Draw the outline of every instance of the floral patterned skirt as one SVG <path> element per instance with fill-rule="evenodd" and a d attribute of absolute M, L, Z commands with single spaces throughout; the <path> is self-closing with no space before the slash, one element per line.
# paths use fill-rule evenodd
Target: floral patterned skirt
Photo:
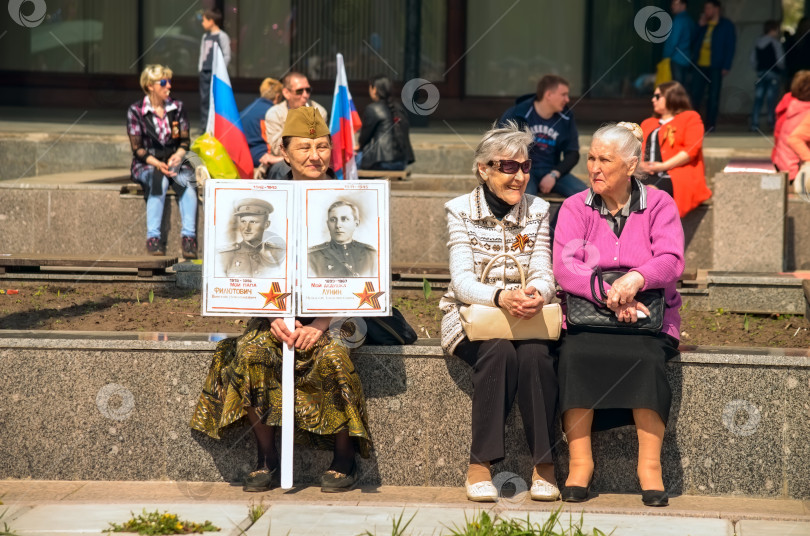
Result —
<path fill-rule="evenodd" d="M 241 336 L 219 341 L 203 389 L 190 423 L 190 427 L 219 440 L 221 430 L 242 420 L 248 407 L 255 407 L 267 426 L 282 426 L 282 343 L 271 334 L 268 319 L 253 319 Z M 361 382 L 352 362 L 348 348 L 326 333 L 307 351 L 295 350 L 295 443 L 329 451 L 334 447 L 334 434 L 346 429 L 354 440 L 358 453 L 366 459 L 369 455 L 372 445 L 368 428 L 366 407 Z"/>

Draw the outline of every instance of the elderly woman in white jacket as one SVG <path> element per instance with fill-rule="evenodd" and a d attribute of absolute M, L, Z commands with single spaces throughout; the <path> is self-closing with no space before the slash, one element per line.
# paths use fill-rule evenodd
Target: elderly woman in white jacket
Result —
<path fill-rule="evenodd" d="M 496 501 L 499 493 L 491 482 L 490 465 L 504 459 L 504 424 L 516 397 L 533 461 L 531 497 L 536 500 L 554 500 L 558 498 L 551 448 L 558 387 L 548 343 L 537 339 L 517 341 L 502 339 L 471 341 L 466 337 L 460 322 L 459 307 L 466 304 L 482 304 L 500 307 L 514 317 L 528 319 L 541 312 L 542 307 L 553 298 L 555 291 L 550 252 L 549 225 L 549 203 L 524 192 L 530 176 L 529 146 L 533 143 L 533 135 L 510 120 L 503 128 L 494 128 L 486 133 L 476 149 L 473 170 L 480 184 L 476 189 L 447 203 L 451 285 L 439 304 L 445 315 L 442 321 L 442 346 L 447 353 L 461 358 L 472 367 L 472 443 L 466 487 L 467 497 L 474 501 Z M 486 281 L 481 282 L 482 271 L 492 258 L 506 252 L 514 255 L 526 272 L 526 289 L 521 288 L 520 272 L 512 260 L 503 257 L 494 264 Z"/>

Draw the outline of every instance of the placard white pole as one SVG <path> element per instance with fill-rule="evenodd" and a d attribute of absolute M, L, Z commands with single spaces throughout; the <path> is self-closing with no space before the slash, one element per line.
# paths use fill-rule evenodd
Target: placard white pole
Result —
<path fill-rule="evenodd" d="M 282 489 L 290 489 L 293 485 L 293 455 L 295 390 L 294 377 L 294 349 L 289 348 L 288 344 L 283 344 L 282 363 L 282 427 L 281 440 L 281 473 L 280 484 Z M 285 324 L 289 331 L 293 332 L 295 328 L 295 317 L 284 317 Z"/>

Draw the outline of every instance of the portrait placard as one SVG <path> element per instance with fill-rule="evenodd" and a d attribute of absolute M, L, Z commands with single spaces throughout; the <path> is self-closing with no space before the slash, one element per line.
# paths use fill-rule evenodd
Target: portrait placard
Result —
<path fill-rule="evenodd" d="M 304 230 L 301 240 L 301 261 L 298 268 L 300 287 L 297 314 L 301 316 L 384 316 L 391 315 L 389 251 L 389 183 L 384 180 L 365 180 L 361 181 L 309 181 L 300 183 L 297 206 L 301 208 Z"/>
<path fill-rule="evenodd" d="M 294 208 L 296 187 L 289 181 L 260 181 L 211 179 L 206 182 L 205 201 L 205 245 L 203 269 L 203 315 L 218 316 L 258 316 L 275 317 L 290 316 L 294 314 L 293 292 L 295 263 Z"/>

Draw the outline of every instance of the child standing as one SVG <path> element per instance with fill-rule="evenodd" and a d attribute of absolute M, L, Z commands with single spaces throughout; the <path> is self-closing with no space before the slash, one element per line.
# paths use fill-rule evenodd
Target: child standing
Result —
<path fill-rule="evenodd" d="M 779 39 L 780 33 L 780 23 L 774 20 L 769 20 L 764 23 L 763 34 L 759 37 L 751 54 L 750 59 L 757 76 L 750 129 L 754 131 L 759 131 L 759 118 L 763 100 L 765 103 L 769 129 L 774 129 L 775 121 L 775 111 L 776 101 L 781 83 L 781 78 L 785 68 L 785 62 L 782 44 Z"/>
<path fill-rule="evenodd" d="M 207 128 L 213 60 L 213 44 L 218 43 L 223 54 L 226 67 L 231 59 L 230 42 L 228 35 L 220 28 L 222 22 L 222 14 L 217 9 L 210 9 L 203 12 L 202 26 L 206 33 L 202 37 L 198 67 L 199 71 L 199 79 L 201 110 L 201 127 L 204 132 Z"/>

